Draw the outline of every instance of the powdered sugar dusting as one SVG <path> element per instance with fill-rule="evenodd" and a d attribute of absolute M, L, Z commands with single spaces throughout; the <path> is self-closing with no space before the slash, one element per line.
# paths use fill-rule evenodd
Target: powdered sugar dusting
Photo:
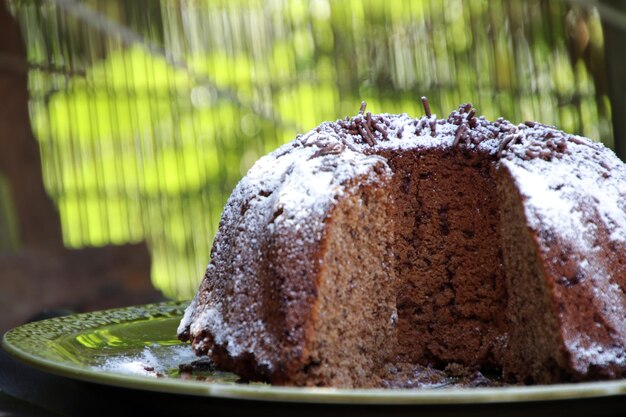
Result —
<path fill-rule="evenodd" d="M 102 363 L 94 366 L 94 368 L 100 371 L 132 375 L 137 375 L 151 377 L 160 377 L 165 375 L 172 370 L 177 370 L 180 363 L 187 363 L 196 359 L 194 354 L 187 347 L 180 345 L 169 346 L 145 347 L 140 353 L 129 355 L 118 355 L 103 358 Z"/>
<path fill-rule="evenodd" d="M 323 226 L 330 209 L 345 192 L 349 192 L 353 180 L 358 177 L 363 183 L 380 181 L 392 175 L 384 159 L 375 155 L 367 155 L 344 147 L 334 130 L 307 134 L 260 159 L 235 188 L 223 213 L 221 224 L 230 226 L 228 231 L 220 229 L 215 239 L 211 261 L 197 298 L 197 307 L 191 307 L 179 328 L 179 335 L 188 329 L 195 348 L 201 352 L 211 348 L 213 343 L 224 347 L 233 358 L 246 353 L 253 353 L 256 362 L 270 369 L 273 365 L 269 359 L 281 349 L 284 329 L 268 329 L 265 318 L 270 312 L 262 303 L 269 289 L 266 283 L 261 282 L 257 271 L 271 267 L 261 251 L 270 245 L 279 230 L 289 229 L 297 232 L 290 244 L 296 248 L 314 244 L 322 239 Z M 297 288 L 285 296 L 298 300 L 302 291 Z M 295 257 L 291 262 L 296 264 L 309 261 Z M 243 308 L 225 308 L 226 305 L 237 305 Z"/>
<path fill-rule="evenodd" d="M 579 250 L 588 250 L 590 245 L 576 200 L 567 195 L 567 191 L 560 188 L 563 176 L 556 173 L 546 178 L 541 172 L 536 172 L 509 161 L 503 161 L 510 171 L 522 195 L 526 197 L 525 212 L 530 226 L 536 230 L 548 229 L 552 232 L 563 236 Z M 568 184 L 569 192 L 578 192 Z M 562 174 L 571 174 L 570 171 Z"/>
<path fill-rule="evenodd" d="M 572 352 L 575 352 L 576 358 L 574 365 L 581 374 L 586 374 L 589 370 L 589 365 L 592 364 L 595 366 L 617 366 L 622 367 L 626 365 L 626 357 L 622 346 L 608 346 L 604 344 L 597 343 L 587 337 L 583 333 L 579 333 L 571 339 L 566 341 L 567 348 Z"/>
<path fill-rule="evenodd" d="M 533 132 L 532 138 L 510 147 L 512 157 L 501 162 L 511 173 L 525 201 L 525 211 L 529 226 L 540 236 L 546 236 L 562 250 L 559 259 L 548 261 L 553 263 L 576 262 L 576 266 L 569 267 L 573 275 L 562 277 L 560 282 L 568 287 L 560 290 L 565 293 L 571 285 L 581 288 L 577 290 L 586 297 L 585 305 L 564 307 L 573 311 L 581 309 L 589 312 L 585 322 L 595 321 L 595 328 L 580 328 L 581 322 L 576 313 L 562 313 L 563 339 L 571 355 L 572 365 L 582 374 L 587 374 L 590 364 L 601 366 L 626 366 L 624 354 L 626 303 L 623 286 L 624 277 L 610 271 L 615 268 L 615 263 L 623 262 L 626 251 L 626 194 L 623 187 L 626 182 L 626 169 L 611 151 L 584 138 L 569 136 L 566 151 L 558 158 L 545 159 L 538 157 L 528 160 L 519 157 L 527 154 L 531 143 L 536 141 L 537 134 Z M 548 244 L 542 248 L 548 251 Z"/>
<path fill-rule="evenodd" d="M 190 327 L 191 323 L 192 316 L 197 306 L 197 300 L 198 296 L 197 293 L 191 302 L 187 307 L 184 312 L 183 318 L 181 320 L 177 329 L 177 334 L 181 335 Z"/>

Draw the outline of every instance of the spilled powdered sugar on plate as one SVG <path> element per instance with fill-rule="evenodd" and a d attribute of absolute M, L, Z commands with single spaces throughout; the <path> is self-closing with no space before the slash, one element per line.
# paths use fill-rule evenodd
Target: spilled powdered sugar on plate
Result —
<path fill-rule="evenodd" d="M 129 375 L 137 375 L 153 377 L 160 377 L 168 375 L 173 370 L 178 370 L 180 364 L 189 363 L 197 359 L 196 355 L 189 348 L 187 345 L 179 345 L 175 346 L 165 346 L 145 347 L 140 353 L 125 355 L 118 355 L 104 359 L 102 363 L 94 366 L 95 369 L 107 372 Z"/>

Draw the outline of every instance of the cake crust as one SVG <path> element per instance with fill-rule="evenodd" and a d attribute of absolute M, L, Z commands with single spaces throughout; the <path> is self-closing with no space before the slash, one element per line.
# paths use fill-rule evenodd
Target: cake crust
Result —
<path fill-rule="evenodd" d="M 493 122 L 478 116 L 470 104 L 461 106 L 446 119 L 438 119 L 425 104 L 425 117 L 368 113 L 364 105 L 355 117 L 325 123 L 260 159 L 236 187 L 225 208 L 204 278 L 178 329 L 179 338 L 190 341 L 197 354 L 211 356 L 219 366 L 250 379 L 288 385 L 389 386 L 388 364 L 403 363 L 442 369 L 451 364 L 502 374 L 509 380 L 532 384 L 623 377 L 626 367 L 626 167 L 607 147 L 532 121 L 515 125 L 501 118 Z"/>

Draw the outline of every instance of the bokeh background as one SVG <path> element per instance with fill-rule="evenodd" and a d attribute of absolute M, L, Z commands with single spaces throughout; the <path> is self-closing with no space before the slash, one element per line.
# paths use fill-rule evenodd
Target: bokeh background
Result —
<path fill-rule="evenodd" d="M 237 181 L 259 157 L 322 122 L 355 114 L 364 99 L 372 112 L 404 112 L 416 116 L 423 114 L 419 97 L 428 96 L 433 111 L 443 117 L 462 103 L 471 102 L 490 120 L 502 116 L 516 122 L 536 120 L 601 141 L 625 156 L 626 84 L 624 77 L 626 34 L 626 2 L 621 1 L 495 0 L 314 0 L 308 1 L 216 0 L 8 0 L 3 4 L 19 29 L 23 49 L 0 52 L 0 68 L 24 75 L 28 118 L 40 160 L 42 185 L 58 215 L 63 248 L 79 255 L 57 271 L 60 276 L 74 263 L 95 256 L 84 248 L 147 246 L 150 280 L 163 297 L 188 298 L 193 295 L 204 271 L 223 205 Z M 30 253 L 23 231 L 37 213 L 24 220 L 30 207 L 16 203 L 15 181 L 0 168 L 0 254 Z M 114 255 L 101 261 L 99 269 L 78 279 L 96 281 L 100 270 L 119 263 Z M 23 272 L 24 279 L 48 280 L 44 268 Z M 23 262 L 30 268 L 42 258 L 38 252 Z M 57 299 L 43 308 L 64 304 Z M 21 290 L 24 298 L 32 286 Z"/>

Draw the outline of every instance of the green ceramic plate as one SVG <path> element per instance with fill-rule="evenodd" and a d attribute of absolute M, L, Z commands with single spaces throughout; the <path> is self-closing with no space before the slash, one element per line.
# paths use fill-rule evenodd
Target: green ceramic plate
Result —
<path fill-rule="evenodd" d="M 362 404 L 471 404 L 535 402 L 606 397 L 623 398 L 626 405 L 626 381 L 619 381 L 522 387 L 413 389 L 393 390 L 371 389 L 290 388 L 258 384 L 239 384 L 233 374 L 216 372 L 210 373 L 200 380 L 184 380 L 177 365 L 190 362 L 196 359 L 188 345 L 180 343 L 175 336 L 176 328 L 187 302 L 168 302 L 163 303 L 68 316 L 23 325 L 5 333 L 2 346 L 17 359 L 48 372 L 91 382 L 129 388 L 189 395 L 273 401 Z"/>

